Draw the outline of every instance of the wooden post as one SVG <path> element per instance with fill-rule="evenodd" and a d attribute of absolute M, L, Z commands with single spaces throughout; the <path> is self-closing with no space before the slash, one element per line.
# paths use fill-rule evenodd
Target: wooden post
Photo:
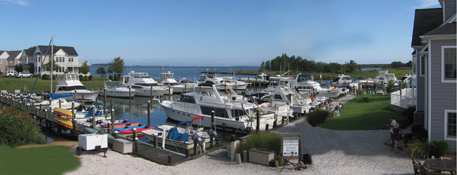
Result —
<path fill-rule="evenodd" d="M 103 102 L 106 107 L 106 89 L 103 89 Z"/>
<path fill-rule="evenodd" d="M 114 108 L 113 110 L 111 105 L 111 123 L 112 127 L 109 129 L 111 129 L 111 133 L 114 133 Z M 111 103 L 112 105 L 112 100 Z"/>
<path fill-rule="evenodd" d="M 59 99 L 59 108 L 61 108 L 61 99 Z"/>
<path fill-rule="evenodd" d="M 129 99 L 131 99 L 131 86 L 129 86 Z"/>
<path fill-rule="evenodd" d="M 148 108 L 147 106 L 148 110 L 147 108 L 148 118 L 148 126 L 150 126 L 150 116 L 151 118 L 150 113 L 151 101 L 148 101 Z"/>
<path fill-rule="evenodd" d="M 257 123 L 256 126 L 257 124 L 256 128 L 256 132 L 259 132 L 260 128 L 260 113 L 258 109 L 256 115 L 257 113 Z"/>
<path fill-rule="evenodd" d="M 42 108 L 42 104 L 40 104 L 39 109 L 41 112 Z"/>
<path fill-rule="evenodd" d="M 92 106 L 92 121 L 91 119 L 92 125 L 92 129 L 95 129 L 96 124 L 95 119 L 95 109 L 93 104 Z"/>
<path fill-rule="evenodd" d="M 169 154 L 168 157 L 168 164 L 171 164 L 172 162 L 172 155 Z"/>
<path fill-rule="evenodd" d="M 168 93 L 171 97 L 171 92 L 172 88 L 171 90 L 171 86 L 172 85 L 168 84 Z"/>
<path fill-rule="evenodd" d="M 211 113 L 211 127 L 213 127 L 215 123 L 215 116 L 214 118 L 215 113 L 213 110 Z M 214 129 L 215 129 L 215 128 L 214 127 Z"/>
<path fill-rule="evenodd" d="M 48 118 L 48 113 L 46 108 L 45 111 L 45 120 L 46 118 L 45 122 Z"/>
<path fill-rule="evenodd" d="M 137 140 L 137 135 L 136 128 L 131 129 L 133 130 L 133 134 L 132 138 L 134 142 L 134 148 L 133 153 L 137 154 L 137 146 L 138 146 L 137 142 L 136 138 Z"/>
<path fill-rule="evenodd" d="M 157 148 L 158 148 L 158 139 L 157 135 L 154 135 L 154 147 Z M 164 137 L 163 134 L 162 137 Z"/>

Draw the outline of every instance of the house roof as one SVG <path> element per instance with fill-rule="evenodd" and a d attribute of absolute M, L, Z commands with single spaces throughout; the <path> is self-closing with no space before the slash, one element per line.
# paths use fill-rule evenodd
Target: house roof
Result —
<path fill-rule="evenodd" d="M 6 59 L 13 59 L 17 57 L 18 55 L 19 54 L 23 51 L 7 51 L 9 55 L 10 56 Z"/>
<path fill-rule="evenodd" d="M 37 47 L 32 47 L 28 49 L 25 49 L 24 51 L 27 56 L 32 56 L 36 48 Z"/>
<path fill-rule="evenodd" d="M 78 56 L 78 54 L 74 48 L 75 47 L 63 46 L 54 46 L 54 54 L 61 49 L 66 53 L 69 55 L 73 55 Z M 42 54 L 46 54 L 46 53 L 48 46 L 38 45 L 40 46 L 38 46 Z M 48 54 L 50 54 L 50 50 L 49 49 Z"/>
<path fill-rule="evenodd" d="M 443 22 L 443 15 L 442 8 L 433 8 L 429 9 L 416 9 L 414 23 L 412 41 L 411 46 L 422 46 L 421 40 L 422 42 L 422 39 L 418 36 L 421 36 L 439 27 Z"/>
<path fill-rule="evenodd" d="M 454 22 L 452 23 L 448 23 L 437 28 L 429 32 L 423 35 L 439 35 L 452 34 L 456 34 L 456 23 Z"/>

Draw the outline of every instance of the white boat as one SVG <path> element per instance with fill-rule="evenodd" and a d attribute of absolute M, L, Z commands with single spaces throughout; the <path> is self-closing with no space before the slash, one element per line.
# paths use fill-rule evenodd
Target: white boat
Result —
<path fill-rule="evenodd" d="M 123 84 L 119 82 L 105 82 L 104 85 L 106 96 L 111 97 L 116 97 L 127 98 L 135 96 L 136 91 L 135 89 L 131 89 Z"/>
<path fill-rule="evenodd" d="M 174 73 L 171 73 L 171 71 L 168 71 L 164 73 L 161 73 L 161 82 L 165 87 L 172 88 L 174 93 L 190 92 L 194 91 L 194 89 L 190 87 L 187 87 L 187 85 L 183 85 L 178 82 L 174 79 Z"/>
<path fill-rule="evenodd" d="M 198 82 L 198 84 L 209 83 L 215 84 L 217 89 L 219 90 L 223 90 L 228 88 L 227 87 L 238 90 L 245 90 L 249 84 L 243 81 L 238 81 L 233 77 L 220 77 L 213 73 L 207 73 L 209 74 L 204 74 L 200 75 L 200 79 Z"/>
<path fill-rule="evenodd" d="M 151 96 L 151 86 L 152 88 L 152 95 L 155 96 L 163 96 L 164 94 L 173 93 L 171 89 L 169 90 L 161 85 L 160 85 L 153 79 L 149 77 L 148 73 L 142 72 L 138 72 L 130 71 L 127 76 L 124 76 L 123 83 L 127 86 L 129 86 L 136 90 L 136 96 Z M 125 78 L 128 78 L 128 82 L 125 83 Z"/>
<path fill-rule="evenodd" d="M 295 79 L 291 77 L 270 77 L 270 80 L 275 82 L 278 84 L 274 85 L 272 84 L 262 91 L 271 94 L 273 96 L 269 97 L 271 98 L 278 103 L 282 103 L 289 106 L 293 109 L 294 113 L 301 114 L 308 113 L 310 109 L 316 105 L 315 103 L 311 103 L 311 99 L 307 96 L 303 96 L 299 94 L 296 90 L 291 89 L 291 84 L 295 82 Z M 265 101 L 267 97 L 263 97 Z"/>
<path fill-rule="evenodd" d="M 86 88 L 80 81 L 79 79 L 79 75 L 75 74 L 58 74 L 57 77 L 57 82 L 56 89 L 54 93 L 54 94 L 59 95 L 74 95 L 76 99 L 68 98 L 65 99 L 69 100 L 77 100 L 92 101 L 96 101 L 98 94 L 96 91 L 88 90 Z"/>
<path fill-rule="evenodd" d="M 391 80 L 392 81 L 394 82 L 394 86 L 398 86 L 398 81 L 394 73 L 388 73 L 388 70 L 384 71 L 380 71 L 378 72 L 378 76 L 376 76 L 374 80 L 376 85 L 384 85 L 386 88 Z"/>
<path fill-rule="evenodd" d="M 45 109 L 51 109 L 51 110 L 55 108 L 60 108 L 58 107 L 65 109 L 72 109 L 72 102 L 67 100 L 63 98 L 61 98 L 57 99 L 43 100 L 43 101 L 39 103 L 35 103 L 34 105 L 36 106 L 40 106 L 40 105 Z M 80 106 L 80 103 L 78 102 L 74 102 L 74 107 L 76 108 Z"/>
<path fill-rule="evenodd" d="M 220 94 L 216 88 L 214 83 L 209 91 L 199 91 L 183 94 L 183 97 L 178 101 L 164 101 L 160 103 L 166 112 L 169 119 L 180 121 L 187 121 L 198 116 L 204 116 L 205 120 L 202 120 L 202 127 L 211 127 L 211 116 L 213 110 L 215 114 L 214 118 L 216 126 L 221 127 L 228 128 L 240 131 L 251 130 L 256 128 L 256 111 L 259 107 L 252 103 L 247 102 L 241 95 L 236 95 L 233 89 L 228 89 L 229 93 L 225 94 Z M 266 123 L 270 129 L 275 121 L 275 114 L 270 112 L 264 112 L 260 111 L 260 130 L 266 130 Z"/>
<path fill-rule="evenodd" d="M 295 82 L 292 82 L 291 87 L 297 90 L 298 90 L 299 93 L 303 95 L 304 94 L 314 93 L 315 91 L 315 98 L 321 99 L 322 97 L 327 99 L 330 98 L 335 98 L 339 96 L 340 95 L 340 91 L 336 89 L 322 88 L 320 84 L 315 81 L 314 80 L 314 76 L 310 74 L 298 74 Z"/>
<path fill-rule="evenodd" d="M 331 85 L 335 86 L 344 85 L 344 86 L 349 85 L 352 81 L 353 78 L 351 76 L 342 74 L 339 74 L 337 78 L 331 82 Z"/>

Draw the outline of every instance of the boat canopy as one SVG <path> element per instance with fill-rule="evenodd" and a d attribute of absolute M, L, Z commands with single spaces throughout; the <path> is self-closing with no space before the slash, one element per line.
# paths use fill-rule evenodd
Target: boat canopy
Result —
<path fill-rule="evenodd" d="M 55 99 L 68 97 L 72 97 L 73 95 L 72 94 L 66 95 L 56 95 L 52 93 L 51 93 L 50 97 L 51 95 L 51 99 Z"/>

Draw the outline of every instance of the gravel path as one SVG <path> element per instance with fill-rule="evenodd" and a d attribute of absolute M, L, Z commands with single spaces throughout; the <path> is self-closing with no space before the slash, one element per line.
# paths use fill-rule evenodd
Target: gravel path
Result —
<path fill-rule="evenodd" d="M 157 173 L 164 174 L 215 174 L 219 175 L 226 174 L 234 175 L 239 174 L 335 174 L 414 174 L 410 157 L 402 154 L 396 154 L 388 147 L 382 144 L 389 136 L 389 130 L 349 131 L 337 131 L 310 126 L 304 119 L 302 119 L 278 129 L 274 132 L 283 133 L 301 133 L 302 147 L 302 153 L 311 154 L 313 163 L 309 168 L 301 171 L 294 171 L 290 165 L 280 173 L 281 168 L 276 168 L 250 163 L 243 163 L 239 165 L 233 162 L 228 159 L 224 150 L 215 151 L 197 159 L 184 162 L 175 166 L 166 166 L 151 162 L 144 159 L 118 153 L 110 150 L 107 154 L 107 158 L 103 158 L 102 153 L 97 155 L 90 151 L 84 152 L 80 157 L 83 165 L 73 172 L 65 173 L 69 175 L 92 174 L 135 174 L 142 173 L 153 174 Z M 349 96 L 341 99 L 337 102 L 345 102 L 353 97 Z"/>

